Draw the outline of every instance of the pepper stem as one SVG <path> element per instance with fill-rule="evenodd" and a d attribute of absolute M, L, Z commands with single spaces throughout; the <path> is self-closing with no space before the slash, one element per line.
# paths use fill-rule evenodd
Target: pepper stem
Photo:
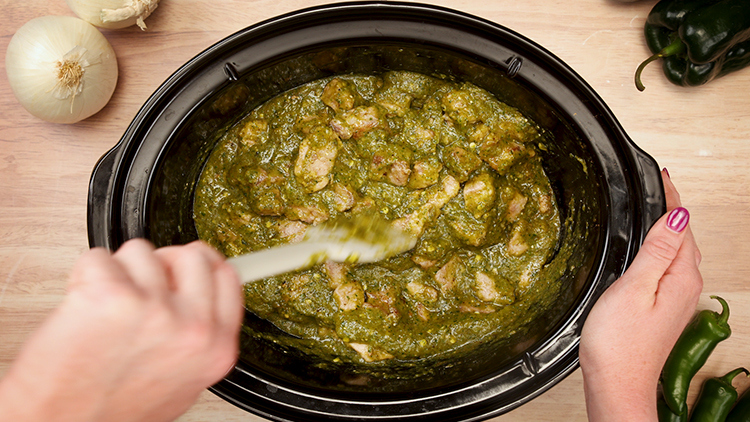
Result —
<path fill-rule="evenodd" d="M 719 301 L 722 307 L 722 312 L 719 317 L 718 323 L 723 325 L 727 323 L 728 321 L 729 316 L 730 312 L 729 311 L 729 307 L 726 301 L 722 298 L 718 296 L 714 295 L 713 295 L 709 298 L 714 299 Z"/>
<path fill-rule="evenodd" d="M 639 65 L 635 73 L 635 85 L 639 91 L 644 91 L 645 87 L 641 81 L 641 75 L 645 67 L 650 63 L 660 58 L 668 57 L 674 55 L 684 52 L 686 47 L 679 37 L 675 37 L 675 40 L 669 45 L 663 48 L 662 50 L 648 58 Z"/>
<path fill-rule="evenodd" d="M 746 369 L 744 367 L 740 367 L 728 373 L 722 377 L 720 379 L 728 384 L 732 385 L 732 382 L 737 375 L 744 372 L 746 376 L 750 375 L 750 372 Z"/>

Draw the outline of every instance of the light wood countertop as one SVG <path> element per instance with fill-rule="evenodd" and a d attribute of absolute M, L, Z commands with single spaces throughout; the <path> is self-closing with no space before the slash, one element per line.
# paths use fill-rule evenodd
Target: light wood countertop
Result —
<path fill-rule="evenodd" d="M 667 167 L 691 216 L 691 224 L 703 255 L 704 290 L 699 307 L 718 308 L 708 296 L 716 293 L 728 299 L 732 310 L 733 337 L 720 345 L 697 377 L 698 381 L 750 363 L 750 93 L 750 69 L 716 80 L 703 87 L 687 89 L 668 84 L 657 63 L 643 73 L 647 91 L 638 93 L 633 84 L 633 71 L 648 54 L 641 29 L 655 0 L 626 3 L 609 0 L 564 1 L 560 0 L 436 0 L 436 4 L 479 16 L 509 27 L 542 45 L 565 61 L 593 87 L 613 111 L 631 138 L 663 167 Z M 50 124 L 31 116 L 14 99 L 1 60 L 0 69 L 0 376 L 4 373 L 30 333 L 63 298 L 67 276 L 77 257 L 87 249 L 86 204 L 89 178 L 96 161 L 117 142 L 143 103 L 170 74 L 205 48 L 244 27 L 289 11 L 324 3 L 312 0 L 165 0 L 147 21 L 149 29 L 143 33 L 136 27 L 117 31 L 103 30 L 118 56 L 120 76 L 116 91 L 109 104 L 98 114 L 75 125 Z M 542 396 L 494 421 L 586 421 L 581 374 L 578 370 Z M 31 18 L 46 15 L 73 15 L 63 0 L 0 1 L 4 17 L 0 25 L 0 54 L 3 58 L 12 34 Z M 264 420 L 232 406 L 207 391 L 179 421 L 259 421 Z M 690 401 L 697 395 L 700 382 L 692 383 Z M 740 379 L 741 389 L 749 383 Z"/>

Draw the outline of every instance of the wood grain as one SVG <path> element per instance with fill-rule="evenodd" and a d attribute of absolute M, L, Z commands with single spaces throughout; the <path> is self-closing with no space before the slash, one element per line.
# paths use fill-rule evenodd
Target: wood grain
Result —
<path fill-rule="evenodd" d="M 634 89 L 632 74 L 639 62 L 649 55 L 642 36 L 643 23 L 655 0 L 625 3 L 608 0 L 565 1 L 561 0 L 441 0 L 433 3 L 474 14 L 506 26 L 546 47 L 576 70 L 605 100 L 635 143 L 668 168 L 692 216 L 691 224 L 703 255 L 704 293 L 699 306 L 717 308 L 707 296 L 719 293 L 731 302 L 733 337 L 719 347 L 698 376 L 698 381 L 750 362 L 750 170 L 750 69 L 697 88 L 685 89 L 668 84 L 656 64 L 644 72 L 645 93 Z M 143 32 L 134 27 L 117 31 L 103 30 L 118 55 L 120 77 L 115 94 L 103 111 L 77 125 L 56 125 L 43 122 L 28 114 L 16 101 L 9 87 L 2 60 L 0 75 L 0 377 L 17 354 L 24 340 L 63 298 L 67 274 L 77 257 L 87 248 L 86 215 L 87 187 L 90 173 L 100 156 L 114 146 L 141 105 L 172 72 L 199 52 L 233 32 L 273 16 L 325 2 L 293 0 L 164 0 L 148 22 L 149 30 Z M 494 421 L 586 421 L 581 374 L 577 371 L 542 396 Z M 42 15 L 72 15 L 63 0 L 0 1 L 4 17 L 0 23 L 0 53 L 3 57 L 13 33 L 28 20 Z M 206 392 L 179 421 L 263 421 Z M 697 395 L 699 382 L 692 383 L 690 401 Z M 737 384 L 744 388 L 749 382 L 740 379 Z"/>

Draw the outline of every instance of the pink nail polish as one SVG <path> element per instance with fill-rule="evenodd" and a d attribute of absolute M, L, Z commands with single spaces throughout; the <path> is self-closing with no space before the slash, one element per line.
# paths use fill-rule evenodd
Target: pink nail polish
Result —
<path fill-rule="evenodd" d="M 666 175 L 667 177 L 671 179 L 671 177 L 667 168 L 665 166 L 662 170 Z"/>
<path fill-rule="evenodd" d="M 682 207 L 674 208 L 669 214 L 666 223 L 668 228 L 678 233 L 683 231 L 687 227 L 690 217 L 688 210 Z"/>

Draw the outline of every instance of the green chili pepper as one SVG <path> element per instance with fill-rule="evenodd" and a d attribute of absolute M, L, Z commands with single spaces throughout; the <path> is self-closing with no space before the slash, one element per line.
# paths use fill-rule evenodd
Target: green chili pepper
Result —
<path fill-rule="evenodd" d="M 740 397 L 736 403 L 727 417 L 726 422 L 750 422 L 750 388 L 748 388 Z"/>
<path fill-rule="evenodd" d="M 733 379 L 739 374 L 743 372 L 747 375 L 750 375 L 747 369 L 743 368 L 738 368 L 721 377 L 709 378 L 704 382 L 689 422 L 724 422 L 738 397 L 738 393 L 732 385 Z"/>
<path fill-rule="evenodd" d="M 750 1 L 744 0 L 662 0 L 651 9 L 644 30 L 648 47 L 654 54 L 639 66 L 635 75 L 636 86 L 642 92 L 645 88 L 641 82 L 641 73 L 647 64 L 658 59 L 663 59 L 663 70 L 668 79 L 675 84 L 683 86 L 695 86 L 704 84 L 716 78 L 750 65 Z"/>
<path fill-rule="evenodd" d="M 718 343 L 728 338 L 731 334 L 731 330 L 728 324 L 729 308 L 725 300 L 716 296 L 710 297 L 719 301 L 722 306 L 722 314 L 707 310 L 700 311 L 683 331 L 669 355 L 663 368 L 661 377 L 664 399 L 669 408 L 676 414 L 681 415 L 687 412 L 686 398 L 691 380 L 698 371 L 704 364 Z"/>
<path fill-rule="evenodd" d="M 668 406 L 662 394 L 660 394 L 657 400 L 657 413 L 659 422 L 688 422 L 688 413 L 686 412 L 681 415 L 675 414 Z"/>

